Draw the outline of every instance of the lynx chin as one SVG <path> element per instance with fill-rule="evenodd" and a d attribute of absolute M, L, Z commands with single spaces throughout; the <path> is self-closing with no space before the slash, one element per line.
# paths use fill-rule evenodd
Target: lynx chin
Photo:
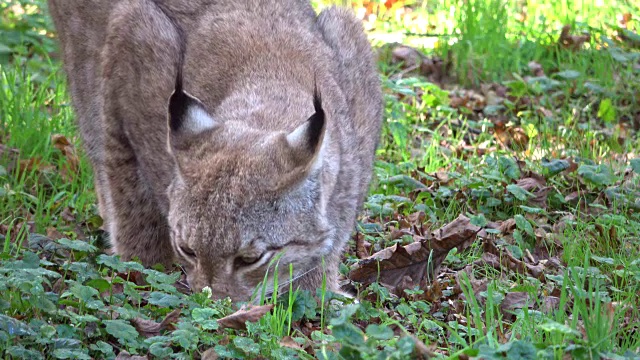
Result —
<path fill-rule="evenodd" d="M 58 33 L 71 96 L 84 145 L 93 167 L 100 212 L 116 253 L 127 259 L 138 257 L 145 265 L 182 263 L 194 291 L 209 287 L 214 298 L 230 296 L 233 300 L 248 300 L 267 272 L 274 274 L 273 260 L 277 257 L 280 285 L 288 285 L 290 265 L 294 270 L 294 287 L 314 289 L 320 286 L 325 273 L 330 290 L 338 291 L 338 265 L 369 186 L 382 121 L 383 101 L 374 55 L 359 20 L 347 9 L 332 7 L 317 14 L 307 0 L 218 0 L 49 0 L 49 7 Z"/>

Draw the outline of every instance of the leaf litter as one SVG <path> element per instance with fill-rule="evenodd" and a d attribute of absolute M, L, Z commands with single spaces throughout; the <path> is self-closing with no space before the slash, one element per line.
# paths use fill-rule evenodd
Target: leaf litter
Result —
<path fill-rule="evenodd" d="M 242 307 L 234 313 L 222 318 L 217 321 L 221 328 L 226 328 L 240 330 L 246 330 L 247 322 L 256 322 L 268 313 L 275 307 L 272 303 L 267 305 L 246 305 Z"/>
<path fill-rule="evenodd" d="M 470 223 L 470 219 L 462 214 L 458 219 L 428 235 L 425 239 L 403 246 L 396 244 L 356 263 L 350 270 L 349 279 L 367 285 L 376 281 L 388 287 L 399 296 L 404 290 L 418 286 L 423 287 L 435 277 L 442 262 L 448 253 L 454 248 L 463 251 L 475 240 L 476 236 L 481 229 Z"/>
<path fill-rule="evenodd" d="M 160 335 L 163 330 L 174 330 L 175 328 L 174 324 L 180 319 L 181 309 L 176 309 L 171 312 L 159 323 L 152 320 L 140 319 L 141 318 L 132 319 L 131 322 L 132 324 L 141 335 L 147 338 Z"/>

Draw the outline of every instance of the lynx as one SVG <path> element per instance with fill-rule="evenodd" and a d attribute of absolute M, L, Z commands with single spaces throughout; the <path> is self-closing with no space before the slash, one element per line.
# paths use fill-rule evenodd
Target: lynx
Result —
<path fill-rule="evenodd" d="M 64 67 L 85 150 L 94 170 L 99 209 L 116 254 L 127 260 L 138 256 L 144 265 L 182 263 L 192 290 L 210 287 L 214 296 L 246 301 L 264 278 L 279 271 L 279 279 L 294 281 L 294 286 L 311 290 L 320 286 L 325 275 L 329 290 L 338 291 L 338 265 L 369 186 L 382 118 L 383 100 L 373 52 L 359 20 L 347 9 L 331 7 L 317 14 L 308 1 L 298 0 L 196 0 L 49 0 L 49 7 L 60 40 Z"/>

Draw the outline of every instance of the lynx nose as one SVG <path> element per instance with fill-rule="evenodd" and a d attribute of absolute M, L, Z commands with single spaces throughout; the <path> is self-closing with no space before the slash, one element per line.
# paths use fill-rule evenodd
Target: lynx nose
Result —
<path fill-rule="evenodd" d="M 224 298 L 231 295 L 234 291 L 234 287 L 232 283 L 233 282 L 231 274 L 227 274 L 223 272 L 217 272 L 214 276 L 214 274 L 209 275 L 207 281 L 207 285 L 211 288 L 213 293 L 213 297 L 218 298 Z"/>
<path fill-rule="evenodd" d="M 230 297 L 234 300 L 235 294 L 235 288 L 229 284 L 217 283 L 213 283 L 209 286 L 212 290 L 212 298 L 216 300 L 221 299 L 228 297 Z"/>

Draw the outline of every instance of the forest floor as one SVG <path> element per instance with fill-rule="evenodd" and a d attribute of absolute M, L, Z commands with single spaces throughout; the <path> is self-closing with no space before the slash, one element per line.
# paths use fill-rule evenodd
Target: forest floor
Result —
<path fill-rule="evenodd" d="M 472 358 L 495 359 L 640 359 L 640 55 L 640 8 L 627 1 L 555 2 L 553 6 L 543 1 L 453 0 L 435 4 L 411 1 L 353 2 L 377 51 L 386 104 L 385 121 L 371 191 L 341 267 L 343 286 L 358 294 L 358 302 L 324 291 L 295 291 L 242 308 L 228 300 L 211 300 L 206 292 L 193 294 L 183 290 L 181 273 L 170 274 L 104 254 L 104 237 L 93 191 L 92 173 L 80 145 L 56 48 L 55 33 L 41 1 L 0 0 L 0 244 L 0 354 L 9 359 L 287 358 L 354 359 Z"/>

